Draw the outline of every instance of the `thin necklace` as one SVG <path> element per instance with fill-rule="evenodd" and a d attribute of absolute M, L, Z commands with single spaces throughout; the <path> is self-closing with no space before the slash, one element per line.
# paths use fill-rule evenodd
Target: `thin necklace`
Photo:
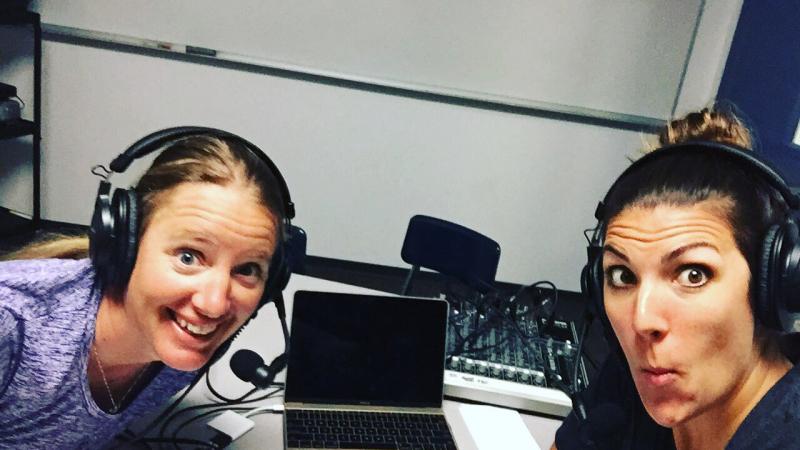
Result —
<path fill-rule="evenodd" d="M 102 378 L 110 400 L 112 407 L 110 411 L 113 414 L 118 412 L 130 392 L 137 383 L 147 367 L 149 366 L 146 363 L 139 371 L 133 382 L 130 385 L 128 389 L 121 398 L 118 405 L 114 398 L 100 359 L 97 350 L 96 340 L 92 347 L 96 361 L 101 373 Z"/>

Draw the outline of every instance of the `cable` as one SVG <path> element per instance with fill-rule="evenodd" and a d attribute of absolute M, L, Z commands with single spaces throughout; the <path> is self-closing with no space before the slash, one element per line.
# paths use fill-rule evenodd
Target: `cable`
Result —
<path fill-rule="evenodd" d="M 588 244 L 592 244 L 592 238 L 589 237 L 588 233 L 591 232 L 594 234 L 596 231 L 596 227 L 594 228 L 590 228 L 583 230 L 583 234 Z"/>
<path fill-rule="evenodd" d="M 202 372 L 190 383 L 181 395 L 166 408 L 154 419 L 138 434 L 138 438 L 134 437 L 131 443 L 141 442 L 144 436 L 145 436 L 162 420 L 169 415 L 186 396 L 194 387 L 202 377 Z M 134 433 L 130 430 L 126 430 L 132 434 Z"/>
<path fill-rule="evenodd" d="M 221 405 L 218 403 L 212 403 L 208 404 L 205 404 L 194 406 L 187 407 L 177 411 L 170 416 L 166 418 L 162 424 L 161 428 L 159 429 L 158 436 L 159 438 L 163 437 L 169 424 L 176 418 L 183 413 L 189 411 L 206 407 Z M 234 402 L 227 402 L 230 404 L 244 403 L 246 398 L 256 392 L 259 389 L 254 388 L 243 396 L 238 399 Z M 159 417 L 160 420 L 163 420 L 164 418 Z"/>
<path fill-rule="evenodd" d="M 544 285 L 548 286 L 553 291 L 553 304 L 545 320 L 545 332 L 551 331 L 555 320 L 555 315 L 558 308 L 559 300 L 559 295 L 557 287 L 551 281 L 545 280 L 541 280 L 528 285 L 523 285 L 509 298 L 507 302 L 509 305 L 515 302 L 516 299 L 521 296 L 524 291 L 530 289 L 534 289 Z M 519 306 L 517 302 L 514 306 Z M 540 302 L 539 307 L 543 306 Z M 519 317 L 515 316 L 515 320 Z"/>
<path fill-rule="evenodd" d="M 558 290 L 554 283 L 546 280 L 542 280 L 532 284 L 530 287 L 532 288 L 536 288 L 542 285 L 548 285 L 551 289 L 553 293 L 553 304 L 546 320 L 545 327 L 545 332 L 551 331 L 555 321 L 555 314 L 557 310 L 559 301 Z"/>
<path fill-rule="evenodd" d="M 180 447 L 177 445 L 182 438 L 178 438 L 177 436 L 181 430 L 190 424 L 204 417 L 226 410 L 237 411 L 245 410 L 248 408 L 241 408 L 222 407 L 194 416 L 187 420 L 182 423 L 176 427 L 171 436 L 167 441 L 171 441 L 171 442 L 176 450 L 180 450 Z"/>
<path fill-rule="evenodd" d="M 254 388 L 237 398 L 232 399 L 224 396 L 215 390 L 211 384 L 210 377 L 210 370 L 205 373 L 206 385 L 209 391 L 212 395 L 226 403 L 235 403 L 241 401 L 245 399 L 253 393 L 258 390 L 258 388 Z"/>
<path fill-rule="evenodd" d="M 251 416 L 268 412 L 278 414 L 283 414 L 284 410 L 282 405 L 267 405 L 251 409 L 248 413 L 243 416 L 245 417 L 249 417 Z"/>
<path fill-rule="evenodd" d="M 168 438 L 144 438 L 138 441 L 138 442 L 146 444 L 149 443 L 158 443 L 189 444 L 202 446 L 204 448 L 219 449 L 219 446 L 212 444 L 208 442 L 195 439 L 185 438 L 170 439 Z"/>
<path fill-rule="evenodd" d="M 590 324 L 591 319 L 588 317 L 584 319 L 581 330 L 573 371 L 572 384 L 573 394 L 577 394 L 579 386 L 578 385 L 578 378 L 579 370 L 583 348 L 584 343 Z"/>

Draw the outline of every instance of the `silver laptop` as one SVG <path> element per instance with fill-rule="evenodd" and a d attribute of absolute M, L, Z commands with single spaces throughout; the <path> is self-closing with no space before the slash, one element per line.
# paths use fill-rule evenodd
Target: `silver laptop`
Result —
<path fill-rule="evenodd" d="M 443 384 L 448 308 L 448 303 L 442 300 L 323 292 L 299 291 L 294 295 L 285 397 L 284 443 L 287 449 L 345 448 L 374 449 L 456 449 L 455 444 L 442 410 Z"/>

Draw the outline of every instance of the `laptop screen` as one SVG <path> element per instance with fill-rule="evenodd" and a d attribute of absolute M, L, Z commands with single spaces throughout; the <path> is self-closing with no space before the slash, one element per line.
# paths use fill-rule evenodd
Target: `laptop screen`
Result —
<path fill-rule="evenodd" d="M 297 291 L 294 297 L 285 397 L 287 402 L 334 404 L 352 404 L 384 406 L 441 407 L 443 388 L 446 330 L 448 304 L 444 300 L 302 291 Z"/>

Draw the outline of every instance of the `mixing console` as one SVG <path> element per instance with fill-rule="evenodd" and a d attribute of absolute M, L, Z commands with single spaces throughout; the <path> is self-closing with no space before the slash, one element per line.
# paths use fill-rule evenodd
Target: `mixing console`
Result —
<path fill-rule="evenodd" d="M 491 403 L 555 415 L 566 415 L 572 406 L 565 392 L 572 390 L 576 363 L 579 389 L 586 385 L 586 374 L 582 362 L 578 357 L 578 335 L 573 322 L 554 319 L 552 314 L 541 315 L 542 309 L 522 305 L 512 300 L 494 298 L 471 301 L 448 299 L 451 305 L 448 333 L 445 390 L 445 395 Z"/>

